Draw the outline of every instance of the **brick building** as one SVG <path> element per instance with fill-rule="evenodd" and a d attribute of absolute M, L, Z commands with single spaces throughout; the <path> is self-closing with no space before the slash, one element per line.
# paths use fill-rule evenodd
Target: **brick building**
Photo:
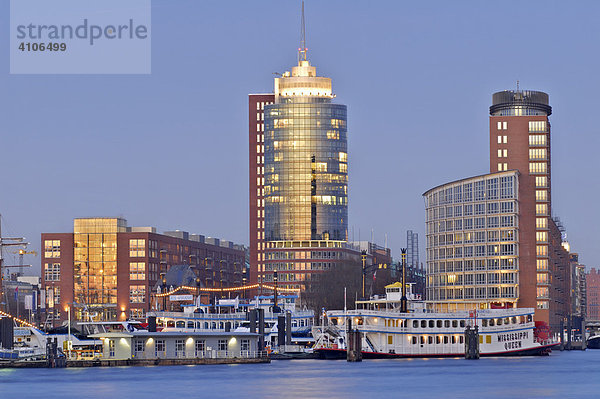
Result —
<path fill-rule="evenodd" d="M 230 242 L 180 231 L 166 232 L 160 235 L 151 227 L 129 227 L 123 218 L 81 218 L 74 220 L 74 233 L 41 233 L 42 262 L 42 287 L 49 318 L 61 321 L 66 319 L 66 308 L 72 306 L 74 318 L 80 320 L 87 319 L 90 315 L 101 320 L 123 320 L 127 318 L 143 318 L 150 307 L 153 288 L 172 265 L 190 265 L 205 287 L 228 287 L 241 285 L 245 268 L 245 249 Z"/>
<path fill-rule="evenodd" d="M 586 275 L 587 304 L 587 321 L 600 321 L 600 274 L 596 268 L 592 268 Z"/>

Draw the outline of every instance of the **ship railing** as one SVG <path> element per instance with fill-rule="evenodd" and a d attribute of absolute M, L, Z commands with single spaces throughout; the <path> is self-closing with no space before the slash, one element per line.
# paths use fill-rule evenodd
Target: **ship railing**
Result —
<path fill-rule="evenodd" d="M 158 317 L 163 317 L 177 319 L 213 319 L 217 320 L 236 319 L 245 320 L 245 314 L 241 313 L 224 313 L 220 314 L 210 313 L 193 313 L 171 312 L 152 312 L 148 314 Z"/>

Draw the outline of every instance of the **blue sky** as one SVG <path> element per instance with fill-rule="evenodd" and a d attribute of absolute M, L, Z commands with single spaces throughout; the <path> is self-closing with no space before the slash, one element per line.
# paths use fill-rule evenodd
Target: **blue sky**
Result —
<path fill-rule="evenodd" d="M 596 118 L 600 89 L 599 2 L 505 1 L 395 2 L 306 1 L 306 7 L 308 56 L 319 74 L 332 78 L 338 102 L 348 105 L 350 196 L 349 226 L 355 238 L 369 239 L 373 229 L 375 240 L 383 245 L 385 233 L 395 256 L 405 244 L 407 228 L 421 233 L 421 255 L 424 262 L 424 217 L 422 192 L 443 182 L 489 172 L 488 110 L 493 92 L 515 88 L 518 79 L 522 88 L 545 91 L 551 96 L 553 209 L 566 228 L 571 246 L 585 265 L 599 267 L 600 208 L 596 205 L 600 192 L 597 157 L 600 133 Z M 152 75 L 9 75 L 9 40 L 0 40 L 0 169 L 2 173 L 0 209 L 6 234 L 24 235 L 38 248 L 41 232 L 71 232 L 73 217 L 122 215 L 134 226 L 156 226 L 160 231 L 178 229 L 248 243 L 248 186 L 247 93 L 272 92 L 273 72 L 283 72 L 295 64 L 300 32 L 300 1 L 232 1 L 152 0 Z M 0 0 L 0 30 L 8 32 L 8 0 Z M 39 267 L 39 258 L 29 260 Z"/>

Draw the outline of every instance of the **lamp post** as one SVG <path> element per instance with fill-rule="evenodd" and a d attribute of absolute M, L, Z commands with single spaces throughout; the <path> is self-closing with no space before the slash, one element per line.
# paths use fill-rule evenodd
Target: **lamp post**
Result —
<path fill-rule="evenodd" d="M 201 280 L 199 276 L 195 279 L 197 291 L 197 297 L 198 305 L 200 305 L 200 286 Z"/>
<path fill-rule="evenodd" d="M 274 272 L 274 296 L 273 313 L 277 313 L 279 312 L 278 303 L 277 305 L 278 299 L 278 273 L 276 269 Z"/>
<path fill-rule="evenodd" d="M 402 287 L 401 306 L 401 310 L 399 310 L 403 313 L 407 313 L 408 311 L 407 307 L 406 286 L 406 248 L 402 248 L 401 250 L 402 258 Z"/>
<path fill-rule="evenodd" d="M 163 303 L 163 311 L 166 311 L 166 292 L 167 286 L 166 281 L 166 277 L 164 273 L 161 273 L 162 279 L 162 285 Z"/>
<path fill-rule="evenodd" d="M 367 254 L 365 250 L 364 249 L 361 253 L 362 267 L 362 297 L 364 300 L 365 296 L 365 282 L 366 264 Z"/>

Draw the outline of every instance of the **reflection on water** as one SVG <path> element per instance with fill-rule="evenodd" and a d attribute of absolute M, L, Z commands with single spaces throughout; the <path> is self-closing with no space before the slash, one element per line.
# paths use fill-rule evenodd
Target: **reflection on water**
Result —
<path fill-rule="evenodd" d="M 344 361 L 276 361 L 270 364 L 254 365 L 179 366 L 59 369 L 0 369 L 0 398 L 32 397 L 55 398 L 100 398 L 104 399 L 137 398 L 193 398 L 197 397 L 218 398 L 341 398 L 400 397 L 407 393 L 412 397 L 495 398 L 538 398 L 559 397 L 596 398 L 600 396 L 600 380 L 598 376 L 600 361 L 600 350 L 589 350 L 585 352 L 555 352 L 549 357 L 509 358 L 491 358 L 478 360 L 448 359 L 426 359 L 370 360 L 359 363 L 348 363 Z"/>

